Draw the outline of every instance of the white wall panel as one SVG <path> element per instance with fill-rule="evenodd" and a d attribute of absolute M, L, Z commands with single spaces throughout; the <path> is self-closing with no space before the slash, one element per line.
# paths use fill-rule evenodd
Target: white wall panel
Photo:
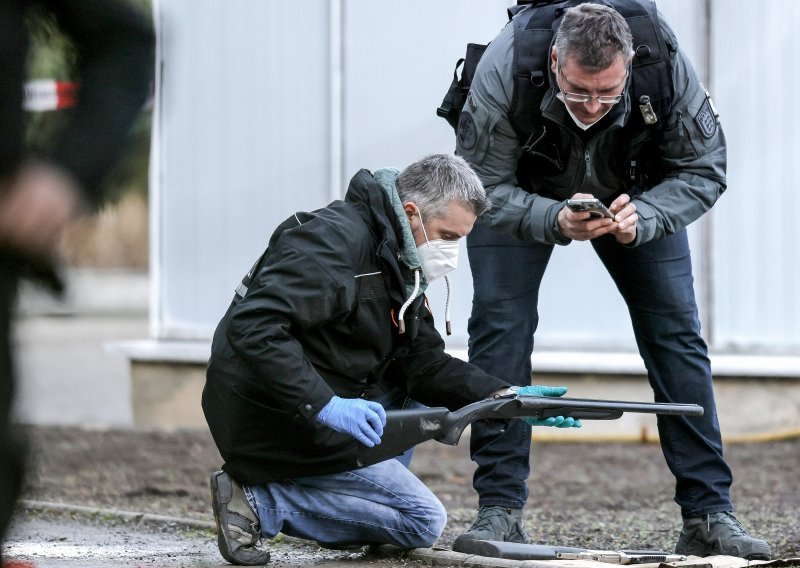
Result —
<path fill-rule="evenodd" d="M 156 0 L 162 68 L 154 142 L 153 211 L 154 334 L 159 337 L 209 337 L 239 279 L 262 249 L 274 226 L 291 212 L 325 205 L 359 168 L 401 167 L 427 153 L 453 151 L 453 130 L 434 114 L 467 42 L 488 42 L 505 23 L 508 0 L 321 0 L 301 4 L 288 0 Z M 800 90 L 799 67 L 793 59 L 792 31 L 800 25 L 800 2 L 754 2 L 747 0 L 659 0 L 659 5 L 718 105 L 729 144 L 729 190 L 705 219 L 690 226 L 697 292 L 707 336 L 717 350 L 798 352 L 800 345 L 800 302 L 796 289 L 800 274 L 792 199 L 799 193 L 794 168 L 800 147 L 794 97 Z M 541 289 L 538 347 L 579 350 L 635 350 L 627 309 L 587 242 L 556 249 Z M 464 246 L 455 281 L 454 332 L 449 347 L 464 347 L 472 290 Z M 564 318 L 564 304 L 573 297 L 591 297 L 595 308 L 579 318 Z M 444 306 L 444 283 L 435 283 L 430 292 L 433 313 L 441 323 Z"/>
<path fill-rule="evenodd" d="M 800 2 L 751 2 L 744 0 L 713 1 L 714 27 L 714 68 L 716 101 L 723 116 L 728 143 L 728 192 L 719 203 L 714 222 L 715 345 L 721 349 L 735 351 L 792 353 L 800 355 L 800 242 L 796 204 L 800 195 L 800 177 L 797 173 L 800 154 L 800 115 L 797 111 L 797 95 L 800 91 L 800 70 L 795 53 L 797 29 L 800 24 Z"/>
<path fill-rule="evenodd" d="M 507 21 L 506 8 L 510 3 L 506 0 L 407 0 L 401 3 L 367 0 L 344 0 L 344 116 L 344 175 L 347 179 L 360 168 L 376 169 L 387 166 L 401 168 L 429 153 L 452 153 L 456 144 L 453 129 L 435 113 L 451 81 L 456 60 L 463 57 L 467 42 L 488 43 Z M 467 342 L 467 324 L 472 298 L 472 287 L 465 245 L 461 243 L 459 267 L 453 276 L 452 335 L 446 342 L 451 347 L 465 347 Z M 444 335 L 445 285 L 444 280 L 431 284 L 428 292 L 430 305 L 440 332 Z"/>
<path fill-rule="evenodd" d="M 158 104 L 160 121 L 155 148 L 159 170 L 154 178 L 153 202 L 159 217 L 154 225 L 154 258 L 157 265 L 156 335 L 163 337 L 209 337 L 231 298 L 233 289 L 263 248 L 274 227 L 295 210 L 318 207 L 329 199 L 329 23 L 327 2 L 319 2 L 320 10 L 303 10 L 300 19 L 295 2 L 240 0 L 221 2 L 213 0 L 163 0 L 158 4 L 160 46 L 163 65 Z"/>

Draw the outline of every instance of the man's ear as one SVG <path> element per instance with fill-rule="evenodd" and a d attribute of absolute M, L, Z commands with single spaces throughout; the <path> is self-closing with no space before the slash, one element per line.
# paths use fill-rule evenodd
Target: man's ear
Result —
<path fill-rule="evenodd" d="M 412 221 L 414 217 L 419 217 L 418 213 L 418 209 L 416 205 L 412 202 L 407 202 L 403 204 L 403 208 L 413 229 Z"/>
<path fill-rule="evenodd" d="M 555 75 L 557 72 L 557 63 L 558 59 L 557 52 L 555 46 L 553 46 L 551 50 L 551 70 Z"/>

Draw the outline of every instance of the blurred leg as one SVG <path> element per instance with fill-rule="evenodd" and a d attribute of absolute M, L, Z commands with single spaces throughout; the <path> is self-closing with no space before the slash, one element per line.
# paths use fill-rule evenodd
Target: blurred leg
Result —
<path fill-rule="evenodd" d="M 24 464 L 24 446 L 21 435 L 16 431 L 11 421 L 14 395 L 14 380 L 11 339 L 11 319 L 16 291 L 16 279 L 0 260 L 0 543 L 5 536 L 12 517 L 15 504 L 21 488 Z"/>

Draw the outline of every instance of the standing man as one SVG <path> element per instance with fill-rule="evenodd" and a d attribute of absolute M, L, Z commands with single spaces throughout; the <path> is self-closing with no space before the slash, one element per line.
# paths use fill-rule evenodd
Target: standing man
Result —
<path fill-rule="evenodd" d="M 490 206 L 480 181 L 464 160 L 451 155 L 432 155 L 403 169 L 361 170 L 351 180 L 345 199 L 311 213 L 297 213 L 280 225 L 271 238 L 268 249 L 246 277 L 215 332 L 202 401 L 205 416 L 225 466 L 211 476 L 212 501 L 221 555 L 233 564 L 258 565 L 269 561 L 269 552 L 256 547 L 258 540 L 281 532 L 335 548 L 353 548 L 371 544 L 390 544 L 403 548 L 428 547 L 437 540 L 445 526 L 446 514 L 441 502 L 396 458 L 359 469 L 356 458 L 358 447 L 379 445 L 385 422 L 384 408 L 408 397 L 423 404 L 454 409 L 496 394 L 506 394 L 511 383 L 446 354 L 423 295 L 428 283 L 456 268 L 459 239 L 470 233 L 476 218 Z M 561 397 L 567 388 L 531 386 L 516 392 Z M 580 421 L 558 417 L 542 421 L 528 418 L 534 425 L 580 426 Z"/>
<path fill-rule="evenodd" d="M 152 31 L 144 19 L 121 0 L 5 0 L 0 3 L 0 542 L 5 534 L 23 479 L 24 445 L 11 426 L 14 380 L 11 346 L 11 322 L 19 277 L 34 276 L 57 285 L 53 266 L 58 239 L 64 226 L 86 204 L 97 204 L 101 198 L 101 182 L 120 153 L 131 126 L 146 100 L 152 73 Z M 26 11 L 36 4 L 52 15 L 74 43 L 80 67 L 80 89 L 77 105 L 47 154 L 30 156 L 24 146 L 23 87 L 25 79 L 29 38 L 27 32 Z"/>
<path fill-rule="evenodd" d="M 627 304 L 638 346 L 657 402 L 685 401 L 704 406 L 702 419 L 660 416 L 657 423 L 664 456 L 677 481 L 675 497 L 684 521 L 675 552 L 702 556 L 720 554 L 767 560 L 772 554 L 768 543 L 750 536 L 733 515 L 729 489 L 733 478 L 723 455 L 706 346 L 701 336 L 685 227 L 707 211 L 726 188 L 726 144 L 713 104 L 666 22 L 647 0 L 612 0 L 609 5 L 569 2 L 523 8 L 488 46 L 477 68 L 457 129 L 457 152 L 471 164 L 483 182 L 493 206 L 467 238 L 475 292 L 469 327 L 469 360 L 487 372 L 524 385 L 530 378 L 539 286 L 554 245 L 567 245 L 573 240 L 590 241 Z M 479 511 L 471 528 L 455 540 L 454 550 L 467 549 L 472 539 L 527 541 L 522 522 L 529 473 L 530 427 L 517 420 L 504 430 L 488 423 L 472 424 L 471 451 L 477 466 L 473 484 L 479 494 Z M 607 204 L 614 218 L 598 218 L 566 208 L 567 198 L 595 197 Z"/>

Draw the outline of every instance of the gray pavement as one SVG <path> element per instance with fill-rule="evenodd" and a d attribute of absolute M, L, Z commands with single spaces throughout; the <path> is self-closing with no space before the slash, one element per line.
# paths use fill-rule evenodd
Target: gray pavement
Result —
<path fill-rule="evenodd" d="M 231 565 L 222 559 L 217 549 L 215 538 L 209 528 L 191 522 L 116 511 L 71 511 L 64 509 L 57 515 L 40 507 L 19 516 L 3 551 L 5 558 L 32 563 L 37 568 L 59 568 L 63 567 L 104 568 L 111 566 L 126 568 L 147 566 L 170 567 L 226 567 Z M 299 566 L 322 563 L 333 568 L 343 568 L 365 558 L 364 552 L 350 553 L 322 550 L 310 542 L 282 539 L 278 539 L 268 545 L 271 553 L 271 564 L 283 566 Z M 393 565 L 393 561 L 374 559 L 385 566 Z"/>
<path fill-rule="evenodd" d="M 34 290 L 24 290 L 16 337 L 20 382 L 16 409 L 20 421 L 33 424 L 124 428 L 132 425 L 129 369 L 124 355 L 106 349 L 107 342 L 148 337 L 147 276 L 139 273 L 78 271 L 70 274 L 71 290 L 64 303 L 58 304 Z M 178 519 L 152 518 L 137 512 L 90 510 L 68 505 L 57 510 L 45 504 L 28 504 L 19 513 L 3 551 L 4 557 L 30 563 L 38 568 L 64 567 L 203 566 L 228 566 L 219 556 L 210 524 Z M 364 564 L 391 566 L 415 562 L 428 565 L 497 567 L 528 566 L 607 567 L 595 562 L 555 561 L 513 561 L 475 557 L 439 549 L 417 550 L 398 558 L 321 550 L 312 543 L 280 538 L 270 544 L 273 565 L 291 566 L 320 564 L 334 568 Z M 727 557 L 697 560 L 683 565 L 722 568 L 745 566 L 747 562 Z"/>
<path fill-rule="evenodd" d="M 120 511 L 100 510 L 43 503 L 29 502 L 24 504 L 24 512 L 19 515 L 3 548 L 3 558 L 28 563 L 36 568 L 105 568 L 111 566 L 122 568 L 153 566 L 168 568 L 177 567 L 217 568 L 230 565 L 220 557 L 211 527 L 208 523 Z M 463 554 L 440 548 L 418 549 L 404 552 L 388 547 L 371 548 L 350 552 L 321 549 L 313 543 L 280 535 L 265 545 L 271 552 L 270 566 L 292 566 L 323 565 L 329 568 L 350 568 L 367 565 L 377 568 L 408 565 L 455 566 L 481 568 L 608 568 L 609 564 L 591 561 L 553 561 L 496 559 Z M 640 568 L 661 568 L 667 566 L 682 568 L 742 568 L 766 563 L 723 556 L 704 558 L 690 557 L 687 561 L 668 564 L 640 564 Z M 790 563 L 780 566 L 798 566 Z"/>

